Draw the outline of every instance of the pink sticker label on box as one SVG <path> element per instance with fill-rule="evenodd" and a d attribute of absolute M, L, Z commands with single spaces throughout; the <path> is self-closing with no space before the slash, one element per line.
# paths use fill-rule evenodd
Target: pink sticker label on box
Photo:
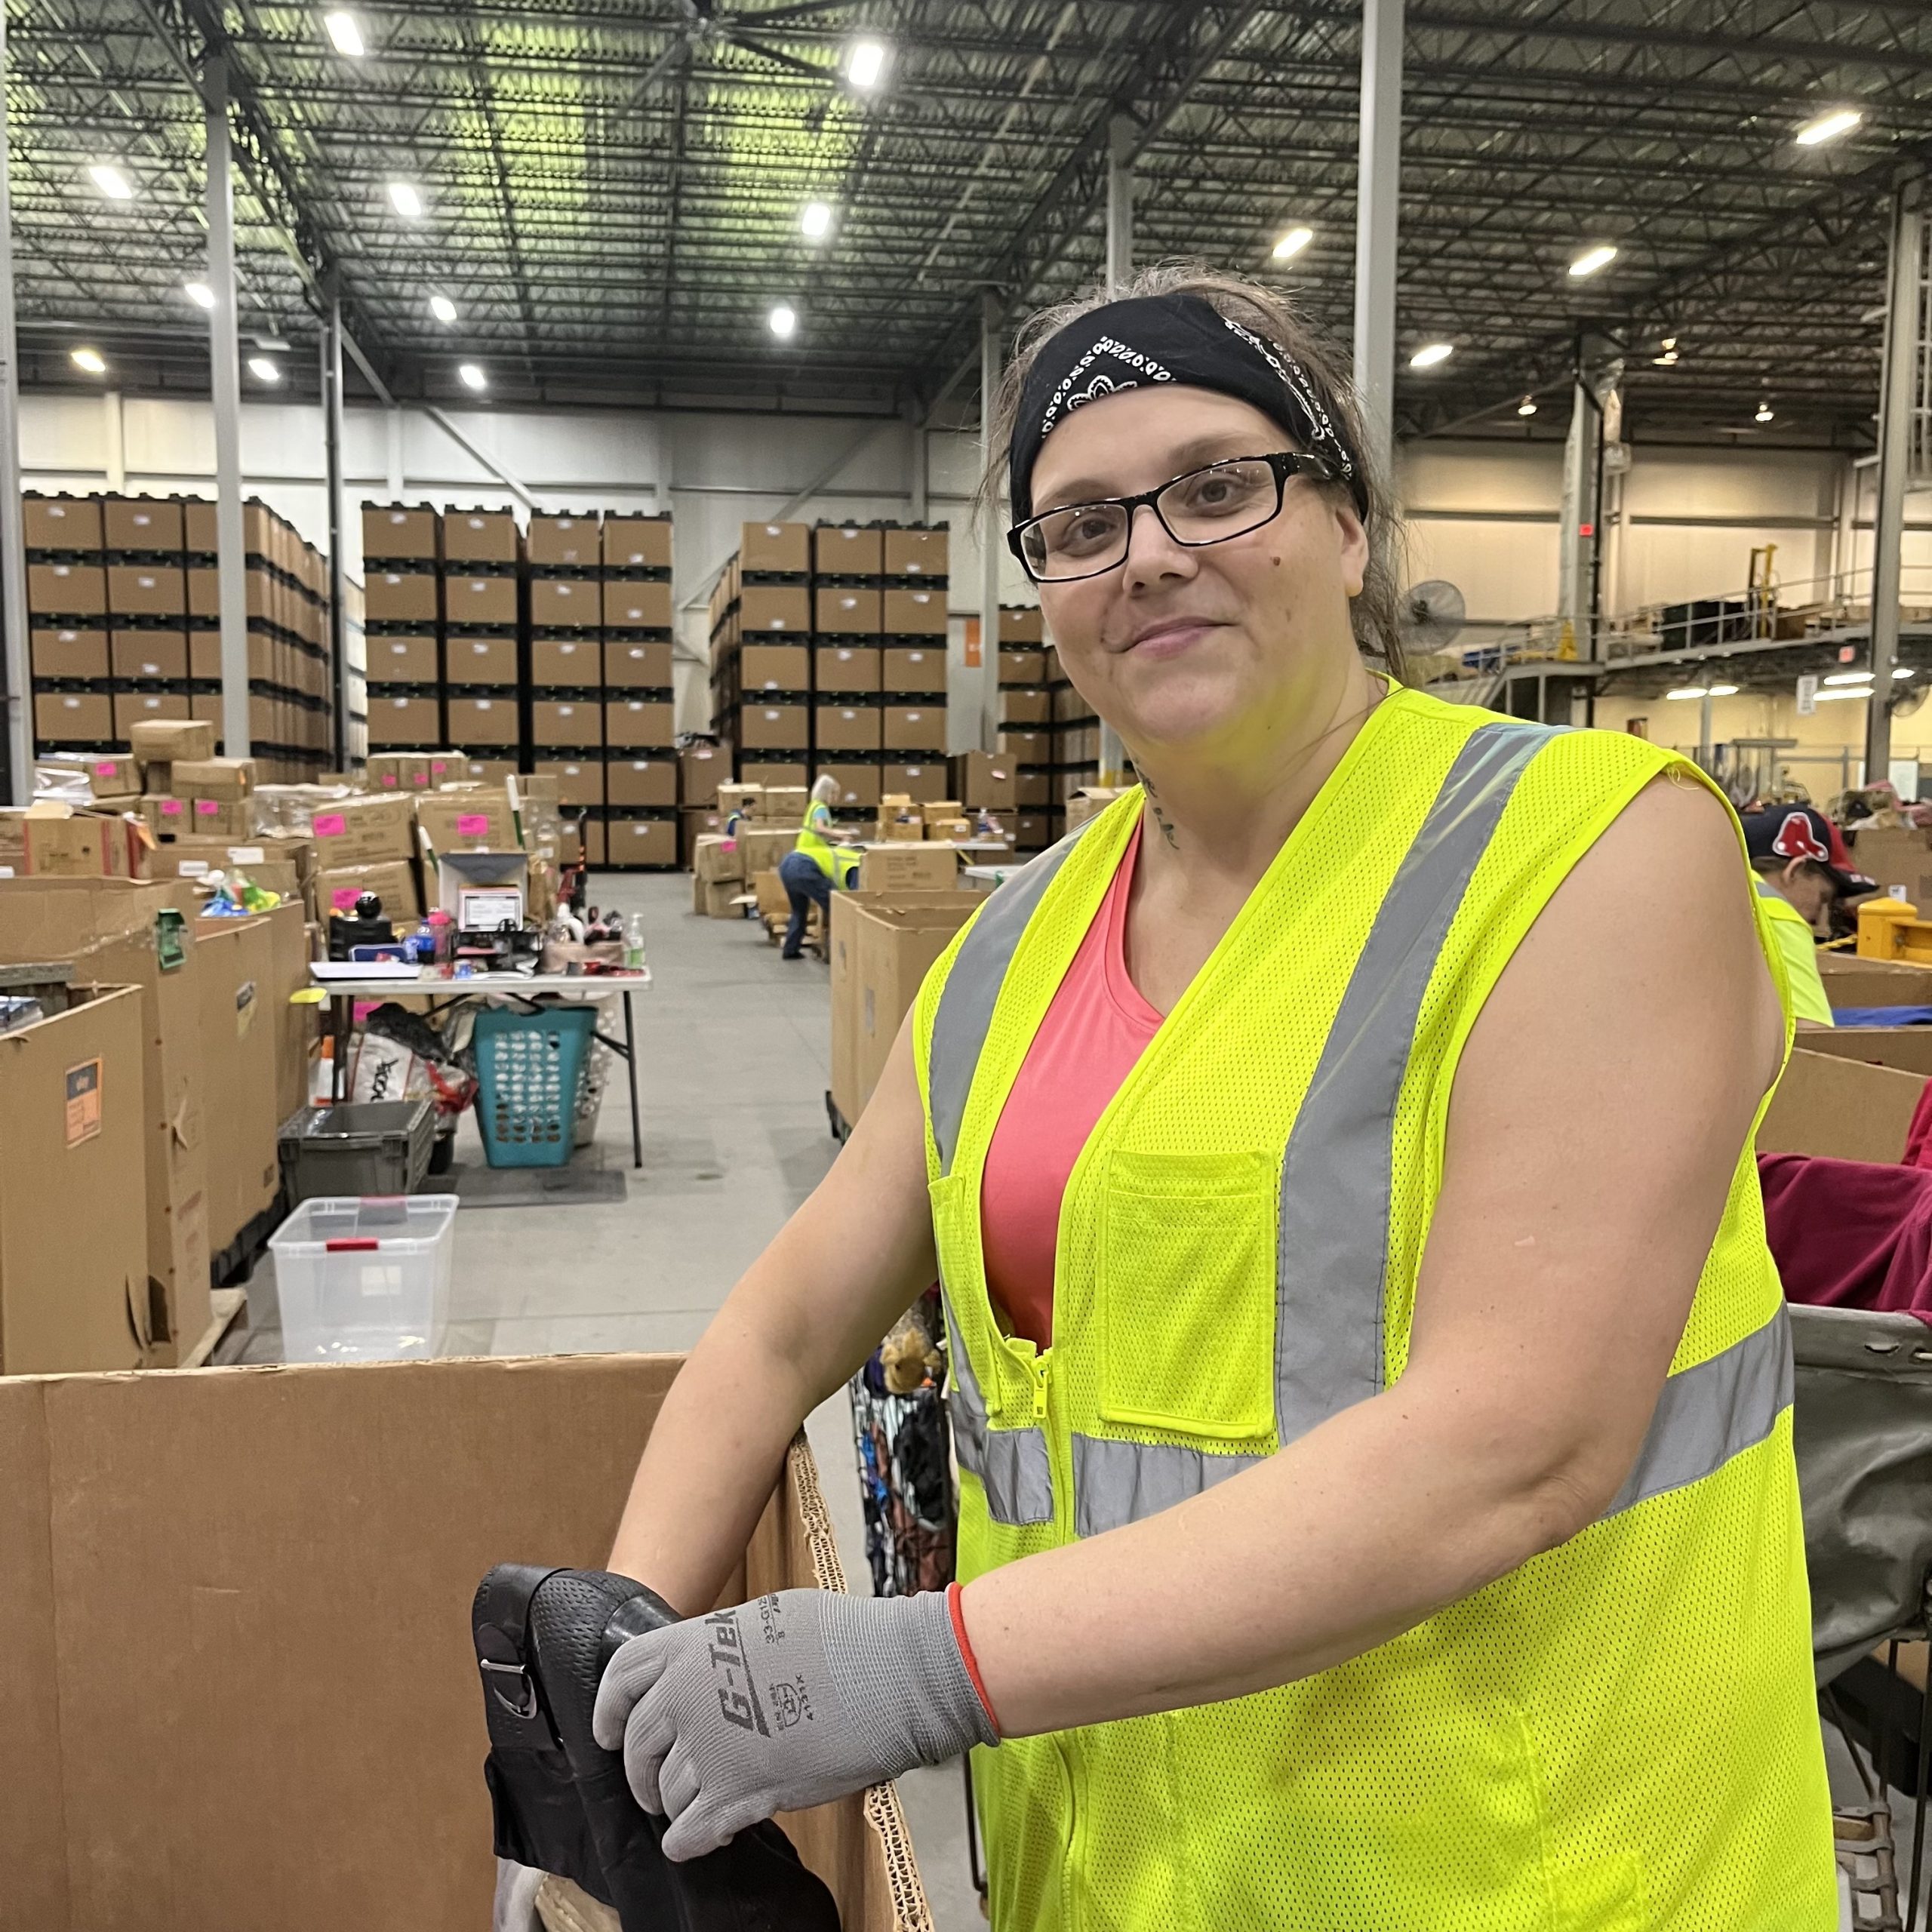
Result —
<path fill-rule="evenodd" d="M 448 768 L 448 761 L 436 760 L 431 762 L 430 769 L 433 774 L 442 774 Z"/>
<path fill-rule="evenodd" d="M 201 816 L 215 816 L 220 811 L 220 805 L 218 801 L 198 798 L 195 802 L 195 814 Z"/>
<path fill-rule="evenodd" d="M 457 829 L 460 837 L 488 836 L 491 829 L 489 818 L 486 814 L 474 813 L 471 814 L 459 814 L 457 819 Z"/>
<path fill-rule="evenodd" d="M 395 774 L 384 774 L 380 782 L 386 787 L 395 787 L 398 783 L 398 780 Z"/>
<path fill-rule="evenodd" d="M 164 798 L 159 801 L 159 814 L 164 817 L 171 817 L 181 815 L 183 810 L 182 802 L 177 799 Z"/>
<path fill-rule="evenodd" d="M 346 830 L 346 818 L 340 813 L 325 813 L 315 815 L 312 826 L 313 835 L 318 837 L 343 835 Z"/>
<path fill-rule="evenodd" d="M 334 888 L 331 894 L 331 908 L 337 911 L 352 910 L 360 894 L 359 888 L 352 887 Z"/>
<path fill-rule="evenodd" d="M 97 762 L 93 769 L 95 776 L 109 777 L 118 775 L 119 767 L 114 761 Z"/>

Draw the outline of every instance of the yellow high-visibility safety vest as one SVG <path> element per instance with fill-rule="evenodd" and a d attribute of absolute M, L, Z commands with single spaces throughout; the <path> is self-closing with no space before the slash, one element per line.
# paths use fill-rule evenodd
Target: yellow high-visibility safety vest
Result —
<path fill-rule="evenodd" d="M 1571 866 L 1646 782 L 1684 760 L 1621 734 L 1555 731 L 1398 689 L 1377 708 L 1097 1124 L 1070 1177 L 1060 1214 L 1050 1350 L 1005 1335 L 988 1300 L 978 1204 L 988 1142 L 1032 1037 L 1098 906 L 1142 808 L 1137 789 L 1001 886 L 931 971 L 915 1008 L 933 1214 L 952 1344 L 961 1577 L 1146 1517 L 1252 1465 L 1401 1374 L 1460 1048 L 1517 944 Z M 1790 1341 L 1751 1149 L 1746 1149 L 1637 1466 L 1611 1509 L 1585 1532 L 1367 1654 L 1290 1686 L 1213 1705 L 1008 1743 L 975 1758 L 997 1932 L 1833 1932 L 1838 1915 L 1830 1814 L 1812 1681 L 1801 1521 L 1790 1438 Z M 1785 974 L 1760 909 L 1758 932 L 1783 997 Z"/>
<path fill-rule="evenodd" d="M 805 821 L 793 849 L 811 857 L 826 876 L 841 886 L 859 865 L 860 854 L 833 844 L 824 835 L 832 823 L 829 807 L 814 801 L 808 807 Z"/>

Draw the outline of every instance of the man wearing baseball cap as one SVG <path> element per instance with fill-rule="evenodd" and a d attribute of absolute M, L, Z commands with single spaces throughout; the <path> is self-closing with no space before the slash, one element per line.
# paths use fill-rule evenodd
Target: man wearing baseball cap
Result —
<path fill-rule="evenodd" d="M 1856 871 L 1838 828 L 1822 814 L 1808 806 L 1778 806 L 1746 817 L 1742 821 L 1750 859 L 1785 961 L 1798 1025 L 1832 1026 L 1832 1014 L 1817 963 L 1816 931 L 1835 901 L 1859 897 L 1877 890 L 1875 881 Z"/>

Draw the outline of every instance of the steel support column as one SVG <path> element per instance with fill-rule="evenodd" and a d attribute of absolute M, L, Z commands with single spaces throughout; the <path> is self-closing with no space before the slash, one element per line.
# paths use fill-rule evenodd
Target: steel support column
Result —
<path fill-rule="evenodd" d="M 226 57 L 217 54 L 209 58 L 205 69 L 206 130 L 206 210 L 208 238 L 208 284 L 215 297 L 210 314 L 212 389 L 217 472 L 218 568 L 223 753 L 232 758 L 251 755 L 245 537 L 242 496 L 238 337 Z"/>
<path fill-rule="evenodd" d="M 1134 174 L 1133 158 L 1138 126 L 1132 115 L 1116 112 L 1110 120 L 1105 219 L 1106 282 L 1110 293 L 1118 294 L 1133 269 Z"/>
<path fill-rule="evenodd" d="M 340 292 L 331 276 L 328 316 L 321 340 L 321 371 L 327 481 L 329 605 L 328 626 L 333 686 L 334 731 L 336 769 L 346 769 L 349 761 L 349 675 L 342 614 L 344 585 L 343 540 L 346 523 L 343 494 L 342 446 L 343 429 L 343 355 Z"/>
<path fill-rule="evenodd" d="M 1364 417 L 1371 460 L 1386 467 L 1391 460 L 1396 311 L 1396 272 L 1403 69 L 1404 0 L 1364 0 L 1361 74 L 1353 374 Z"/>
<path fill-rule="evenodd" d="M 117 387 L 103 392 L 103 470 L 106 489 L 111 494 L 122 494 L 126 488 L 125 423 L 122 393 Z"/>
<path fill-rule="evenodd" d="M 1920 184 L 1914 181 L 1900 189 L 1894 202 L 1890 248 L 1888 297 L 1879 408 L 1879 457 L 1875 521 L 1869 668 L 1874 681 L 1867 718 L 1864 781 L 1869 785 L 1888 777 L 1890 749 L 1890 694 L 1900 629 L 1904 502 L 1913 460 L 1913 420 L 1919 371 L 1925 235 Z"/>
<path fill-rule="evenodd" d="M 977 671 L 967 670 L 967 713 L 972 724 L 968 746 L 989 751 L 995 748 L 998 734 L 1000 559 L 1005 540 L 997 482 L 989 491 L 980 520 L 980 664 Z M 982 297 L 980 361 L 981 395 L 981 458 L 983 469 L 990 469 L 994 460 L 995 407 L 1001 379 L 1001 303 L 995 292 L 987 290 Z"/>
<path fill-rule="evenodd" d="M 4 8 L 0 8 L 0 628 L 4 628 L 5 716 L 0 739 L 0 798 L 19 805 L 30 802 L 32 793 L 32 724 L 19 427 L 19 371 L 15 326 L 15 300 L 5 79 L 8 66 Z"/>

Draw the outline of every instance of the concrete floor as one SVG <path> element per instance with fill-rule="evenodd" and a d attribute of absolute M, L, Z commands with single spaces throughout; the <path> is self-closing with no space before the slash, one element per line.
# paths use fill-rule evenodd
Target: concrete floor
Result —
<path fill-rule="evenodd" d="M 626 1171 L 627 1198 L 610 1204 L 466 1209 L 458 1216 L 452 1314 L 445 1352 L 499 1355 L 689 1349 L 735 1281 L 826 1172 L 835 1152 L 825 1109 L 829 1053 L 827 971 L 815 958 L 785 964 L 755 925 L 694 918 L 686 875 L 602 875 L 593 881 L 593 903 L 643 913 L 654 986 L 636 998 L 645 1164 L 632 1172 L 627 1097 L 617 1068 L 605 1093 L 595 1144 L 602 1164 Z M 968 1867 L 963 1780 L 957 1764 L 912 1773 L 899 1784 L 939 1932 L 966 1932 L 984 1922 Z M 849 1581 L 863 1589 L 868 1576 L 848 1403 L 842 1391 L 809 1418 L 808 1432 L 818 1460 Z M 250 1287 L 250 1327 L 231 1337 L 217 1360 L 280 1361 L 282 1350 L 270 1267 L 265 1261 Z M 1848 1798 L 1857 1790 L 1840 1740 L 1829 1735 L 1834 1794 Z M 458 1158 L 481 1163 L 472 1115 L 463 1121 Z M 1909 1844 L 1910 1801 L 1892 1794 L 1903 1854 Z M 561 1251 L 574 1261 L 561 1278 L 552 1264 Z"/>
<path fill-rule="evenodd" d="M 827 970 L 816 958 L 783 963 L 756 925 L 694 917 L 687 875 L 613 874 L 592 881 L 592 903 L 643 912 L 654 987 L 635 997 L 645 1164 L 632 1172 L 628 1102 L 620 1066 L 613 1069 L 600 1116 L 595 1150 L 604 1166 L 625 1171 L 627 1195 L 622 1201 L 532 1208 L 466 1208 L 458 1217 L 448 1354 L 517 1354 L 685 1350 L 694 1344 L 736 1280 L 824 1174 L 835 1153 L 823 1100 L 830 1073 Z M 968 1871 L 963 1780 L 956 1764 L 915 1773 L 900 1783 L 939 1932 L 966 1932 L 984 1922 Z M 849 1582 L 869 1588 L 848 1406 L 841 1391 L 808 1420 Z M 265 1260 L 249 1287 L 249 1329 L 232 1336 L 217 1359 L 270 1362 L 283 1358 L 271 1266 Z M 473 1115 L 462 1122 L 458 1159 L 481 1163 Z M 561 1274 L 553 1264 L 561 1253 L 573 1263 Z"/>

